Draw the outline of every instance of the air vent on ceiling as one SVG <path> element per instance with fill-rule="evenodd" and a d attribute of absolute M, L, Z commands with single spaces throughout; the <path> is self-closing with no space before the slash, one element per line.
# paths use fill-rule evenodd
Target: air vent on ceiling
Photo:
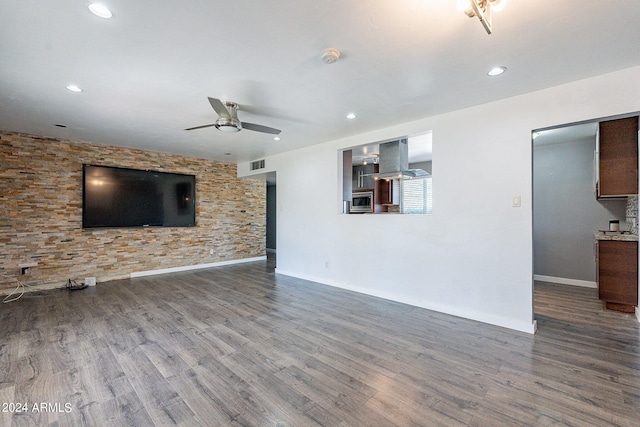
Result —
<path fill-rule="evenodd" d="M 265 167 L 265 159 L 261 159 L 263 160 L 259 160 L 251 162 L 250 169 L 252 171 L 262 169 L 266 168 Z"/>

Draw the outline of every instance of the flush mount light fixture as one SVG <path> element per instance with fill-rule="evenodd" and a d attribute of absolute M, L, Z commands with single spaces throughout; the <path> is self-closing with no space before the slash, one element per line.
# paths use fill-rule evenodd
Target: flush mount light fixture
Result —
<path fill-rule="evenodd" d="M 507 68 L 503 66 L 496 66 L 498 67 L 494 67 L 487 72 L 487 75 L 492 76 L 497 76 L 502 74 L 507 71 Z"/>
<path fill-rule="evenodd" d="M 66 89 L 72 92 L 74 92 L 79 93 L 84 91 L 81 88 L 74 84 L 70 84 L 66 86 Z"/>
<path fill-rule="evenodd" d="M 346 115 L 346 118 L 351 120 L 356 118 L 357 117 L 355 113 L 350 113 Z"/>
<path fill-rule="evenodd" d="M 108 19 L 112 19 L 114 16 L 112 12 L 105 6 L 99 3 L 91 3 L 87 5 L 87 7 L 93 14 L 101 18 Z"/>
<path fill-rule="evenodd" d="M 280 137 L 276 136 L 273 138 L 273 140 L 278 141 L 280 140 Z"/>
<path fill-rule="evenodd" d="M 492 34 L 492 12 L 501 10 L 505 7 L 506 0 L 458 0 L 457 5 L 458 9 L 465 12 L 466 15 L 471 18 L 477 16 L 488 34 Z"/>

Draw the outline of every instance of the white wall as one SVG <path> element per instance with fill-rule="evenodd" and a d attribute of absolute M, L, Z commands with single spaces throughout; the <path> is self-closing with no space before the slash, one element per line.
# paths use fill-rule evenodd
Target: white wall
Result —
<path fill-rule="evenodd" d="M 534 333 L 532 283 L 532 158 L 531 131 L 535 129 L 640 110 L 640 66 L 617 72 L 487 104 L 281 154 L 267 158 L 267 168 L 278 172 L 278 249 L 277 272 L 403 302 L 530 333 Z M 432 215 L 341 215 L 341 188 L 338 149 L 421 132 L 433 130 L 433 191 L 434 207 Z M 238 176 L 250 176 L 249 163 L 238 164 Z M 522 195 L 522 208 L 511 207 L 512 195 Z"/>

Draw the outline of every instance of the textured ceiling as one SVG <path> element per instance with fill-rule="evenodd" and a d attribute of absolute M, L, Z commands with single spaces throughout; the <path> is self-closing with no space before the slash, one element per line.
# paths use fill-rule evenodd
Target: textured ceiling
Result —
<path fill-rule="evenodd" d="M 90 14 L 81 0 L 5 0 L 0 3 L 0 129 L 103 144 L 118 145 L 234 162 L 244 161 L 535 90 L 640 64 L 640 1 L 550 0 L 510 0 L 504 10 L 494 14 L 494 33 L 488 36 L 478 21 L 456 10 L 455 0 L 284 0 L 265 2 L 248 1 L 192 0 L 188 2 L 148 0 L 103 0 L 116 16 L 106 21 Z M 211 128 L 186 132 L 185 128 L 214 122 L 216 115 L 207 101 L 208 96 L 240 103 L 239 119 L 281 129 L 281 141 L 274 141 L 271 136 L 246 130 L 228 135 Z M 319 60 L 322 49 L 334 46 L 343 53 L 339 62 L 328 65 Z M 494 64 L 508 67 L 508 73 L 492 79 L 485 74 Z M 64 89 L 72 82 L 85 90 L 75 94 Z M 355 112 L 359 118 L 350 121 L 345 119 L 347 112 Z"/>

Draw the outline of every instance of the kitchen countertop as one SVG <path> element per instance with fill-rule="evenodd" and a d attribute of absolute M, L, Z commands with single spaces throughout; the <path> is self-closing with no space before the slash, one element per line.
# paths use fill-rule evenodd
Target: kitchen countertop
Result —
<path fill-rule="evenodd" d="M 594 234 L 596 240 L 620 241 L 639 241 L 639 236 L 628 233 L 624 233 L 607 231 L 599 231 Z"/>

